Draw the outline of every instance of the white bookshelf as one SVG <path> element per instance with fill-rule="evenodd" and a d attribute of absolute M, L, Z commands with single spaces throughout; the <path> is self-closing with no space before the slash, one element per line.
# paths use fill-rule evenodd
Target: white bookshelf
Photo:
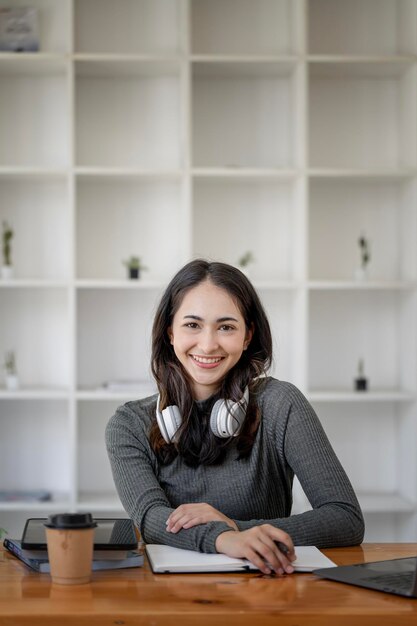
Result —
<path fill-rule="evenodd" d="M 298 384 L 314 405 L 354 485 L 366 515 L 366 540 L 417 540 L 417 118 L 417 5 L 414 0 L 117 0 L 31 0 L 39 10 L 40 53 L 0 55 L 0 221 L 7 219 L 14 227 L 13 255 L 15 278 L 0 282 L 0 354 L 15 349 L 21 386 L 17 392 L 7 391 L 0 380 L 0 489 L 48 489 L 53 501 L 0 503 L 0 525 L 19 534 L 26 518 L 64 509 L 90 510 L 97 515 L 124 515 L 112 482 L 103 439 L 106 422 L 120 403 L 154 392 L 149 365 L 151 323 L 156 304 L 171 274 L 190 258 L 200 255 L 233 263 L 248 249 L 256 256 L 250 275 L 269 313 L 275 346 L 274 375 Z M 366 280 L 355 279 L 359 258 L 357 239 L 363 232 L 370 240 L 372 258 Z M 139 281 L 128 281 L 122 260 L 138 254 L 148 268 Z M 363 357 L 371 388 L 363 393 L 353 391 L 358 359 Z M 121 379 L 137 379 L 136 389 L 110 392 L 103 383 Z M 294 511 L 309 507 L 301 490 L 296 484 Z"/>

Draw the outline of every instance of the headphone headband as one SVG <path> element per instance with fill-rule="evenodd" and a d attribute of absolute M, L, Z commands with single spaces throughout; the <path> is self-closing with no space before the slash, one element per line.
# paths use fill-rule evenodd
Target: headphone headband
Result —
<path fill-rule="evenodd" d="M 220 399 L 215 402 L 211 411 L 210 420 L 210 427 L 214 435 L 223 438 L 235 437 L 239 435 L 244 422 L 249 401 L 249 390 L 246 386 L 242 397 L 237 403 L 229 399 Z M 182 418 L 178 406 L 173 404 L 160 411 L 160 396 L 158 394 L 156 410 L 156 419 L 163 438 L 168 443 L 176 442 L 178 438 L 178 432 L 182 423 Z"/>

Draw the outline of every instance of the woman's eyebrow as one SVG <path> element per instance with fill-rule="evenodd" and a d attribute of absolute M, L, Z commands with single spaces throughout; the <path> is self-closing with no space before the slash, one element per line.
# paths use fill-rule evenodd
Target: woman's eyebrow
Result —
<path fill-rule="evenodd" d="M 230 316 L 226 316 L 226 317 L 217 318 L 216 323 L 220 323 L 228 321 L 233 321 L 237 323 L 239 321 L 235 318 Z M 186 315 L 185 314 L 184 319 L 192 319 L 198 321 L 203 321 L 205 320 L 201 317 L 196 315 Z"/>

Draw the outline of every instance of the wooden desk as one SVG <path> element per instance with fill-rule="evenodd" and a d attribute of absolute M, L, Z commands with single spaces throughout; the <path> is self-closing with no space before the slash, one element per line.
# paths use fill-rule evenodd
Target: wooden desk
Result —
<path fill-rule="evenodd" d="M 139 625 L 160 626 L 205 625 L 228 626 L 261 624 L 265 626 L 299 626 L 306 624 L 317 626 L 358 626 L 362 625 L 395 626 L 406 624 L 417 625 L 417 601 L 319 579 L 312 574 L 295 574 L 282 578 L 265 577 L 258 574 L 197 574 L 153 575 L 148 566 L 126 570 L 94 572 L 92 584 L 68 588 L 51 584 L 50 576 L 33 572 L 11 555 L 0 550 L 0 624 L 9 626 L 13 624 L 37 626 L 55 624 L 84 626 L 98 624 L 106 626 L 130 626 Z M 325 550 L 326 555 L 339 565 L 417 555 L 417 544 L 365 544 L 360 547 Z"/>

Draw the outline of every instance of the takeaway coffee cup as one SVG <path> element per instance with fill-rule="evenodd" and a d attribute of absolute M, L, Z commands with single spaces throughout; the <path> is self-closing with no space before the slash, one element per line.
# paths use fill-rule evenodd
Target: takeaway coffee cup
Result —
<path fill-rule="evenodd" d="M 45 524 L 46 528 L 47 547 L 51 573 L 53 583 L 66 585 L 90 583 L 91 577 L 94 537 L 94 530 L 97 525 L 90 513 L 80 514 L 63 513 L 49 516 L 48 522 Z"/>

